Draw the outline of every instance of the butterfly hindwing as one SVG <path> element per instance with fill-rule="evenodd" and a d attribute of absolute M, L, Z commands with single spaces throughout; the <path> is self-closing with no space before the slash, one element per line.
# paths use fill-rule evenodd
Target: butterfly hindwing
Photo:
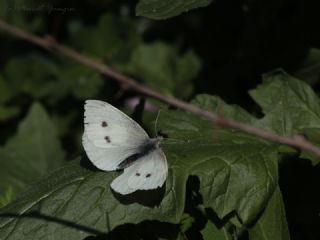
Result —
<path fill-rule="evenodd" d="M 111 184 L 111 188 L 115 191 L 121 194 L 129 194 L 137 190 L 146 190 L 155 189 L 162 186 L 166 179 L 168 173 L 168 169 L 167 162 L 165 155 L 160 148 L 156 148 L 156 149 L 147 154 L 139 159 L 128 167 L 124 169 L 124 172 L 114 180 Z"/>

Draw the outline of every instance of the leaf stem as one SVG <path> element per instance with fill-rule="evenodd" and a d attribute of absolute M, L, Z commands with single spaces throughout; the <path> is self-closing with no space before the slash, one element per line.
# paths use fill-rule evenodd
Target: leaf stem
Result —
<path fill-rule="evenodd" d="M 171 96 L 164 95 L 144 85 L 139 83 L 132 78 L 111 68 L 110 67 L 91 58 L 85 56 L 68 47 L 58 44 L 52 37 L 48 36 L 42 38 L 11 25 L 0 19 L 0 30 L 8 33 L 14 36 L 34 44 L 51 52 L 59 54 L 62 56 L 67 57 L 81 64 L 91 68 L 117 81 L 127 88 L 147 96 L 154 98 L 167 104 L 187 111 L 206 118 L 213 123 L 221 126 L 231 128 L 274 142 L 287 145 L 310 152 L 320 157 L 320 148 L 317 147 L 303 137 L 298 135 L 297 136 L 289 137 L 280 136 L 268 131 L 228 119 L 226 119 L 212 112 L 204 110 L 196 106 Z"/>

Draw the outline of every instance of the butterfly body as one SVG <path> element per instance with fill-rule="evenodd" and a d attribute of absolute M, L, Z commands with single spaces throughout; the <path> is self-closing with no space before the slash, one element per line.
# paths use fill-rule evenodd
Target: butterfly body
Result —
<path fill-rule="evenodd" d="M 117 169 L 123 169 L 129 166 L 136 161 L 148 154 L 155 150 L 159 147 L 158 144 L 161 139 L 159 138 L 151 138 L 153 139 L 149 139 L 139 147 L 135 153 L 125 159 L 119 164 Z"/>
<path fill-rule="evenodd" d="M 87 100 L 85 106 L 85 130 L 83 136 L 83 145 L 88 157 L 97 168 L 108 171 L 124 169 L 123 173 L 114 180 L 111 184 L 111 188 L 115 191 L 122 194 L 128 194 L 138 190 L 143 190 L 154 189 L 162 186 L 167 176 L 168 170 L 167 161 L 165 155 L 159 145 L 162 138 L 150 138 L 144 130 L 132 119 L 111 105 L 105 102 L 94 100 Z"/>

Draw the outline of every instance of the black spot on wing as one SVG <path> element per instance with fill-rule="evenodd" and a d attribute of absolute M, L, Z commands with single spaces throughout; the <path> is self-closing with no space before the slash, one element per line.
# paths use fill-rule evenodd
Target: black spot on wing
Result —
<path fill-rule="evenodd" d="M 110 137 L 109 136 L 105 136 L 104 139 L 105 139 L 107 143 L 111 143 Z"/>
<path fill-rule="evenodd" d="M 148 174 L 147 173 L 145 177 L 148 178 L 152 175 L 149 173 Z"/>
<path fill-rule="evenodd" d="M 106 121 L 102 121 L 101 126 L 103 127 L 107 127 L 108 125 Z"/>
<path fill-rule="evenodd" d="M 137 172 L 135 175 L 136 176 L 140 176 L 140 173 Z"/>

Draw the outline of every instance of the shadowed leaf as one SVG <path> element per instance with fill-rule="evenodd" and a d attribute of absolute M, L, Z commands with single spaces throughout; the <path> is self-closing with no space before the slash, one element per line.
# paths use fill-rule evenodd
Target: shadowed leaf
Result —
<path fill-rule="evenodd" d="M 250 240 L 267 240 L 271 239 L 276 240 L 290 240 L 290 238 L 286 219 L 285 210 L 281 194 L 279 187 L 278 186 L 269 202 L 266 208 L 263 212 L 261 216 L 255 224 L 249 231 Z"/>
<path fill-rule="evenodd" d="M 0 149 L 0 185 L 2 189 L 6 189 L 12 187 L 14 193 L 19 192 L 32 182 L 38 179 L 48 172 L 58 167 L 63 161 L 64 154 L 58 139 L 55 127 L 47 114 L 41 105 L 36 102 L 31 108 L 25 119 L 20 123 L 17 134 L 8 141 L 4 147 Z"/>
<path fill-rule="evenodd" d="M 265 117 L 260 121 L 261 125 L 277 134 L 284 136 L 293 136 L 298 134 L 306 136 L 310 141 L 319 147 L 320 133 L 320 101 L 318 97 L 314 92 L 309 85 L 280 71 L 279 71 L 264 75 L 264 80 L 262 84 L 258 86 L 255 90 L 251 90 L 250 94 L 261 107 L 265 115 Z M 308 152 L 302 152 L 301 156 L 311 160 L 313 164 L 319 163 L 320 158 Z"/>
<path fill-rule="evenodd" d="M 136 8 L 136 14 L 139 16 L 144 16 L 153 19 L 164 19 L 179 15 L 184 12 L 200 7 L 204 7 L 208 5 L 213 1 L 211 0 L 140 0 L 137 5 Z"/>

